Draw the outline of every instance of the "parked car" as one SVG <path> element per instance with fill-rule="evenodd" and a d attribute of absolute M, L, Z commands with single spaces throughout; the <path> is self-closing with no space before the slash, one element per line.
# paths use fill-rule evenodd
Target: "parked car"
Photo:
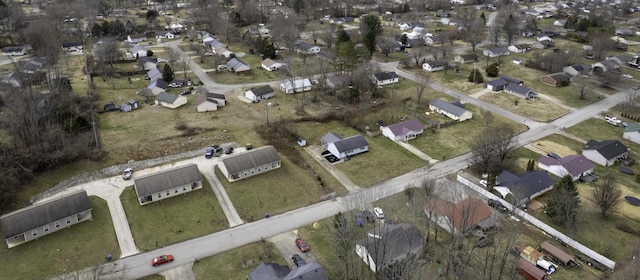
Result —
<path fill-rule="evenodd" d="M 215 150 L 212 148 L 208 148 L 205 153 L 205 158 L 209 159 L 213 157 L 214 153 Z"/>
<path fill-rule="evenodd" d="M 298 254 L 294 254 L 292 257 L 292 259 L 295 265 L 299 267 L 306 264 L 306 263 L 303 258 L 299 255 Z"/>
<path fill-rule="evenodd" d="M 234 148 L 232 147 L 228 147 L 225 152 L 225 154 L 232 154 L 234 150 Z"/>
<path fill-rule="evenodd" d="M 364 221 L 363 216 L 361 212 L 356 212 L 355 216 L 356 222 L 358 226 L 364 226 Z"/>
<path fill-rule="evenodd" d="M 187 95 L 189 95 L 193 92 L 190 90 L 187 90 L 183 91 L 180 95 L 184 96 Z"/>
<path fill-rule="evenodd" d="M 152 266 L 156 266 L 171 262 L 175 259 L 174 258 L 173 256 L 169 254 L 170 255 L 162 255 L 155 258 L 153 258 L 151 262 Z"/>
<path fill-rule="evenodd" d="M 131 178 L 133 171 L 133 169 L 131 168 L 126 168 L 123 173 L 122 179 L 127 180 Z"/>
<path fill-rule="evenodd" d="M 204 56 L 211 56 L 214 55 L 210 52 L 206 52 L 205 51 Z"/>
<path fill-rule="evenodd" d="M 367 220 L 367 221 L 371 222 L 375 222 L 376 218 L 376 217 L 371 211 L 367 210 L 365 211 L 364 212 L 365 216 Z"/>
<path fill-rule="evenodd" d="M 489 199 L 488 201 L 488 205 L 498 210 L 499 212 L 504 213 L 508 212 L 508 208 L 498 201 L 497 200 Z"/>
<path fill-rule="evenodd" d="M 548 153 L 547 155 L 552 158 L 557 159 L 561 159 L 561 158 L 558 154 L 554 153 Z"/>
<path fill-rule="evenodd" d="M 296 246 L 303 252 L 307 252 L 309 251 L 309 247 L 307 243 L 301 238 L 297 238 L 295 241 Z"/>
<path fill-rule="evenodd" d="M 383 210 L 379 207 L 376 207 L 372 210 L 374 210 L 374 213 L 376 217 L 380 219 L 384 219 L 384 214 Z"/>

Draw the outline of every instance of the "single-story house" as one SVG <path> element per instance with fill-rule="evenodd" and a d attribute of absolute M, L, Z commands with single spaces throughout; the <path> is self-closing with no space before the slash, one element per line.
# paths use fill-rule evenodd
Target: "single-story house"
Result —
<path fill-rule="evenodd" d="M 573 64 L 575 65 L 567 66 L 563 67 L 563 72 L 568 74 L 572 76 L 574 76 L 586 74 L 591 70 L 591 67 L 587 65 L 583 64 Z"/>
<path fill-rule="evenodd" d="M 393 124 L 385 127 L 385 126 L 381 127 L 381 133 L 385 136 L 393 141 L 407 141 L 416 138 L 416 136 L 424 132 L 424 125 L 420 121 L 415 119 L 411 119 L 403 122 Z"/>
<path fill-rule="evenodd" d="M 492 57 L 507 56 L 511 53 L 507 47 L 500 47 L 491 49 L 487 50 L 484 50 L 483 53 L 485 56 Z"/>
<path fill-rule="evenodd" d="M 329 51 L 325 51 L 321 50 L 316 54 L 317 58 L 321 59 L 325 61 L 332 62 L 336 60 L 336 55 Z"/>
<path fill-rule="evenodd" d="M 408 21 L 398 25 L 401 31 L 405 31 L 411 29 L 412 29 L 415 27 L 424 27 L 424 24 L 418 21 Z"/>
<path fill-rule="evenodd" d="M 252 149 L 245 152 L 235 154 L 231 156 L 223 158 L 218 166 L 223 175 L 227 178 L 229 182 L 233 182 L 273 170 L 281 167 L 281 158 L 273 146 L 264 146 L 258 148 Z"/>
<path fill-rule="evenodd" d="M 0 221 L 4 238 L 9 248 L 14 247 L 71 226 L 84 221 L 92 219 L 92 206 L 85 190 L 81 190 L 71 194 L 42 202 L 37 202 L 32 205 L 10 213 L 1 216 Z"/>
<path fill-rule="evenodd" d="M 398 83 L 399 79 L 399 78 L 396 72 L 392 71 L 390 72 L 384 72 L 378 73 L 373 75 L 375 83 L 379 86 L 387 85 L 389 84 Z"/>
<path fill-rule="evenodd" d="M 305 42 L 301 42 L 294 45 L 294 49 L 297 53 L 304 54 L 316 54 L 320 52 L 320 47 Z"/>
<path fill-rule="evenodd" d="M 216 101 L 211 99 L 207 98 L 207 94 L 201 94 L 197 95 L 194 102 L 197 112 L 204 112 L 215 111 L 218 109 L 218 105 Z"/>
<path fill-rule="evenodd" d="M 238 74 L 243 74 L 248 72 L 252 69 L 249 65 L 242 61 L 236 58 L 233 58 L 226 62 L 227 69 L 232 72 Z"/>
<path fill-rule="evenodd" d="M 274 71 L 278 70 L 286 64 L 279 62 L 273 60 L 269 58 L 268 58 L 264 60 L 263 60 L 261 64 L 262 67 L 268 71 Z"/>
<path fill-rule="evenodd" d="M 518 84 L 516 85 L 523 86 L 524 84 L 525 83 L 521 80 L 513 78 L 509 76 L 502 75 L 500 78 L 508 82 L 509 83 Z"/>
<path fill-rule="evenodd" d="M 542 49 L 551 48 L 555 46 L 555 44 L 550 40 L 543 40 L 535 42 L 532 45 L 532 47 L 538 49 Z"/>
<path fill-rule="evenodd" d="M 351 77 L 348 75 L 344 74 L 342 75 L 337 75 L 328 77 L 326 81 L 327 86 L 334 89 L 336 88 L 340 88 L 344 86 L 350 86 L 351 84 Z"/>
<path fill-rule="evenodd" d="M 340 140 L 344 138 L 338 134 L 331 132 L 329 132 L 323 136 L 320 140 L 321 144 L 324 148 L 327 148 L 329 144 Z"/>
<path fill-rule="evenodd" d="M 508 47 L 508 50 L 513 53 L 523 53 L 531 51 L 531 46 L 528 44 L 518 44 L 516 45 L 512 45 Z"/>
<path fill-rule="evenodd" d="M 496 184 L 493 189 L 501 194 L 504 200 L 509 193 L 517 199 L 516 205 L 522 205 L 535 198 L 553 189 L 554 183 L 553 179 L 543 170 L 528 171 L 518 176 L 506 170 L 496 177 Z"/>
<path fill-rule="evenodd" d="M 229 50 L 223 45 L 220 44 L 212 48 L 213 53 L 220 56 L 224 56 L 225 58 L 229 58 L 233 52 Z"/>
<path fill-rule="evenodd" d="M 131 49 L 131 57 L 133 58 L 137 58 L 146 57 L 148 52 L 146 48 L 144 46 L 140 45 L 134 45 Z"/>
<path fill-rule="evenodd" d="M 446 67 L 447 63 L 443 61 L 429 61 L 424 63 L 423 62 L 422 68 L 427 71 L 431 72 L 442 71 Z"/>
<path fill-rule="evenodd" d="M 620 64 L 613 60 L 602 60 L 604 61 L 597 62 L 591 65 L 591 69 L 595 72 L 604 72 L 616 70 L 620 68 Z"/>
<path fill-rule="evenodd" d="M 30 48 L 29 46 L 25 45 L 21 46 L 7 46 L 2 48 L 2 54 L 5 56 L 22 56 L 27 54 Z"/>
<path fill-rule="evenodd" d="M 273 88 L 272 87 L 268 85 L 264 85 L 264 86 L 255 87 L 247 90 L 244 95 L 246 98 L 255 102 L 262 100 L 263 100 L 269 99 L 275 96 L 275 92 Z"/>
<path fill-rule="evenodd" d="M 226 48 L 227 46 L 219 41 L 217 38 L 211 37 L 211 36 L 207 34 L 207 36 L 203 37 L 202 41 L 203 41 L 204 46 L 205 46 L 213 50 L 214 49 L 219 46 Z"/>
<path fill-rule="evenodd" d="M 155 79 L 157 80 L 152 80 L 148 86 L 147 87 L 155 96 L 159 95 L 161 93 L 165 92 L 165 91 L 168 87 L 168 83 L 166 82 L 162 79 Z"/>
<path fill-rule="evenodd" d="M 442 43 L 443 39 L 444 38 L 440 35 L 432 35 L 426 34 L 428 35 L 424 36 L 424 42 L 427 44 L 438 44 Z"/>
<path fill-rule="evenodd" d="M 414 254 L 420 254 L 423 250 L 425 239 L 415 225 L 409 224 L 381 224 L 369 232 L 365 239 L 357 241 L 355 247 L 356 253 L 373 272 L 383 271 L 386 267 L 403 260 L 408 256 Z"/>
<path fill-rule="evenodd" d="M 155 80 L 156 79 L 161 78 L 161 73 L 157 67 L 158 59 L 154 57 L 148 57 L 146 56 L 146 52 L 145 50 L 145 55 L 138 58 L 136 62 L 140 68 L 140 69 L 148 71 L 148 76 L 151 80 Z M 153 71 L 153 70 L 157 71 L 160 75 L 159 77 L 156 76 L 156 72 L 150 73 L 149 72 Z"/>
<path fill-rule="evenodd" d="M 144 205 L 150 203 L 165 199 L 202 188 L 203 179 L 196 163 L 187 165 L 160 172 L 140 177 L 134 180 L 134 186 L 140 205 Z"/>
<path fill-rule="evenodd" d="M 149 80 L 154 81 L 160 79 L 162 79 L 162 74 L 158 68 L 153 68 L 147 71 L 147 76 Z"/>
<path fill-rule="evenodd" d="M 361 135 L 356 135 L 349 137 L 332 142 L 327 144 L 327 150 L 337 158 L 340 159 L 344 159 L 362 153 L 367 152 L 369 147 L 368 143 L 365 138 Z"/>
<path fill-rule="evenodd" d="M 640 124 L 638 123 L 628 123 L 623 134 L 623 138 L 633 142 L 636 143 L 640 144 Z"/>
<path fill-rule="evenodd" d="M 280 265 L 276 263 L 262 263 L 251 272 L 248 276 L 248 280 L 327 280 L 328 278 L 322 266 L 316 262 L 311 262 L 304 265 L 291 269 L 287 266 Z"/>
<path fill-rule="evenodd" d="M 562 19 L 558 19 L 560 20 L 555 20 L 553 24 L 554 26 L 563 27 L 564 27 L 564 26 L 566 22 L 566 20 Z"/>
<path fill-rule="evenodd" d="M 570 75 L 563 72 L 559 72 L 561 73 L 555 73 L 547 75 L 541 77 L 541 83 L 549 85 L 555 87 L 559 87 L 568 86 L 570 82 L 571 77 Z"/>
<path fill-rule="evenodd" d="M 465 109 L 463 105 L 458 101 L 447 102 L 440 99 L 435 97 L 429 104 L 429 110 L 436 112 L 454 120 L 461 122 L 472 118 L 472 112 Z"/>
<path fill-rule="evenodd" d="M 547 156 L 541 156 L 538 162 L 538 168 L 544 170 L 561 178 L 568 175 L 572 177 L 573 181 L 575 181 L 586 175 L 592 173 L 595 166 L 590 160 L 583 155 L 571 155 L 558 159 Z"/>
<path fill-rule="evenodd" d="M 311 83 L 309 79 L 307 78 L 303 78 L 305 79 L 295 79 L 292 84 L 291 80 L 287 79 L 287 80 L 280 84 L 280 89 L 286 93 L 286 94 L 297 93 L 297 92 L 310 91 L 311 89 Z"/>
<path fill-rule="evenodd" d="M 465 54 L 457 55 L 454 59 L 455 62 L 464 64 L 467 63 L 477 62 L 479 57 L 476 54 L 472 53 L 470 54 Z"/>
<path fill-rule="evenodd" d="M 83 44 L 80 40 L 79 42 L 68 42 L 62 43 L 62 49 L 67 52 L 79 52 L 83 51 Z"/>
<path fill-rule="evenodd" d="M 226 97 L 224 94 L 214 93 L 206 93 L 205 95 L 208 100 L 215 102 L 218 106 L 218 107 L 225 106 L 226 106 Z"/>
<path fill-rule="evenodd" d="M 477 198 L 466 198 L 455 203 L 437 198 L 433 198 L 425 204 L 424 210 L 426 215 L 449 233 L 465 235 L 471 231 L 477 229 L 485 231 L 494 227 L 497 222 L 497 218 L 493 216 L 491 209 L 487 205 L 484 200 Z"/>
<path fill-rule="evenodd" d="M 127 41 L 131 43 L 139 43 L 147 40 L 147 38 L 145 34 L 132 34 L 127 36 Z"/>
<path fill-rule="evenodd" d="M 625 37 L 629 36 L 633 36 L 634 32 L 631 29 L 627 28 L 620 28 L 615 30 L 615 35 L 617 36 L 621 36 Z"/>
<path fill-rule="evenodd" d="M 488 81 L 484 83 L 484 87 L 492 91 L 497 92 L 503 90 L 509 83 L 509 82 L 503 79 L 499 78 L 491 81 Z"/>
<path fill-rule="evenodd" d="M 158 39 L 175 39 L 176 37 L 176 35 L 170 31 L 156 31 L 155 34 L 155 38 Z"/>
<path fill-rule="evenodd" d="M 618 140 L 613 140 L 597 141 L 592 139 L 587 142 L 585 147 L 582 152 L 582 156 L 583 155 L 593 162 L 602 166 L 610 166 L 616 163 L 618 160 L 626 158 L 629 152 L 628 148 Z"/>
<path fill-rule="evenodd" d="M 509 83 L 504 89 L 504 91 L 508 93 L 520 95 L 526 99 L 533 99 L 537 98 L 537 93 L 531 89 L 528 88 L 514 83 Z"/>
<path fill-rule="evenodd" d="M 161 106 L 169 108 L 174 109 L 186 104 L 187 102 L 187 97 L 181 95 L 164 92 L 162 92 L 156 96 L 155 103 L 157 105 L 161 105 Z"/>
<path fill-rule="evenodd" d="M 331 19 L 330 20 L 329 22 L 332 24 L 339 24 L 352 23 L 354 22 L 354 18 L 352 17 L 339 17 Z"/>

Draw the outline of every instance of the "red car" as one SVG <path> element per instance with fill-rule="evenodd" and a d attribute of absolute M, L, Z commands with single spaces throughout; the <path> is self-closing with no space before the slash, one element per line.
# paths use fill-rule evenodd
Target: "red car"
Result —
<path fill-rule="evenodd" d="M 172 255 L 162 255 L 152 259 L 151 264 L 153 265 L 151 266 L 156 266 L 167 263 L 172 262 L 174 259 Z"/>
<path fill-rule="evenodd" d="M 295 241 L 296 244 L 299 249 L 303 252 L 307 252 L 309 251 L 309 247 L 305 241 L 301 238 L 297 238 Z"/>

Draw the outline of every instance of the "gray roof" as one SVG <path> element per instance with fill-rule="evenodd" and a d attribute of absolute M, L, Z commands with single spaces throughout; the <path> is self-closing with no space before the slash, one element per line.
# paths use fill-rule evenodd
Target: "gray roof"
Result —
<path fill-rule="evenodd" d="M 228 157 L 224 158 L 221 163 L 225 166 L 229 174 L 240 172 L 255 167 L 271 163 L 276 161 L 280 161 L 281 159 L 275 148 L 272 146 L 265 146 L 258 148 L 254 149 Z"/>
<path fill-rule="evenodd" d="M 576 176 L 580 175 L 585 172 L 595 168 L 595 165 L 588 159 L 583 155 L 570 155 L 560 159 L 556 159 L 551 157 L 542 156 L 539 160 L 539 163 L 550 166 L 553 165 L 560 165 L 564 167 L 572 176 Z"/>
<path fill-rule="evenodd" d="M 267 85 L 263 85 L 265 86 L 256 87 L 249 89 L 254 95 L 259 96 L 265 95 L 267 94 L 274 93 L 274 89 L 271 86 Z"/>
<path fill-rule="evenodd" d="M 629 149 L 623 144 L 618 140 L 607 140 L 603 141 L 589 140 L 585 146 L 585 150 L 595 150 L 607 159 L 612 159 L 617 157 L 629 151 Z"/>
<path fill-rule="evenodd" d="M 335 146 L 339 152 L 344 152 L 352 150 L 363 147 L 368 146 L 368 143 L 365 138 L 361 135 L 357 135 L 346 138 L 333 142 Z"/>
<path fill-rule="evenodd" d="M 395 135 L 404 135 L 412 131 L 419 131 L 424 129 L 424 126 L 419 120 L 413 119 L 404 122 L 398 123 L 393 124 L 388 126 L 388 127 L 392 132 Z"/>
<path fill-rule="evenodd" d="M 509 82 L 501 78 L 490 81 L 486 82 L 485 81 L 485 85 L 490 85 L 496 87 L 503 87 L 510 83 Z"/>
<path fill-rule="evenodd" d="M 165 92 L 162 92 L 156 96 L 156 100 L 163 102 L 169 103 L 173 103 L 177 100 L 179 96 L 176 94 L 169 93 Z"/>
<path fill-rule="evenodd" d="M 227 67 L 236 72 L 246 71 L 250 70 L 250 67 L 246 63 L 241 60 L 236 58 L 232 58 L 226 63 Z"/>
<path fill-rule="evenodd" d="M 42 203 L 38 203 L 7 214 L 0 217 L 0 222 L 2 226 L 2 230 L 5 239 L 9 238 L 45 225 L 50 223 L 73 215 L 92 208 L 88 197 L 86 191 L 82 190 L 67 196 L 55 199 Z"/>
<path fill-rule="evenodd" d="M 393 79 L 397 79 L 398 77 L 398 75 L 393 71 L 389 72 L 383 72 L 375 74 L 374 75 L 377 81 L 383 81 Z"/>
<path fill-rule="evenodd" d="M 446 102 L 440 99 L 436 98 L 430 102 L 430 105 L 432 105 L 442 110 L 450 113 L 458 117 L 465 113 L 467 110 L 451 103 Z"/>
<path fill-rule="evenodd" d="M 528 198 L 532 195 L 550 187 L 554 184 L 553 179 L 543 170 L 529 171 L 517 176 L 508 171 L 504 170 L 496 179 L 496 181 L 499 186 L 504 186 L 508 188 L 515 197 L 520 200 Z"/>
<path fill-rule="evenodd" d="M 473 53 L 469 54 L 464 54 L 458 55 L 465 60 L 476 60 L 478 59 L 478 55 L 474 54 L 476 53 Z"/>
<path fill-rule="evenodd" d="M 275 263 L 262 263 L 256 267 L 253 271 L 249 273 L 248 278 L 250 280 L 281 280 L 288 275 L 290 271 L 289 267 L 285 266 Z"/>
<path fill-rule="evenodd" d="M 134 184 L 138 197 L 142 197 L 166 190 L 176 187 L 202 181 L 202 176 L 196 164 L 190 164 L 158 173 L 152 174 L 135 179 Z"/>
<path fill-rule="evenodd" d="M 301 42 L 294 45 L 294 48 L 301 51 L 307 51 L 312 48 L 316 46 L 315 45 L 304 42 Z"/>
<path fill-rule="evenodd" d="M 330 132 L 326 134 L 321 138 L 321 142 L 325 144 L 331 143 L 343 139 L 343 137 L 335 133 L 331 132 Z"/>
<path fill-rule="evenodd" d="M 512 83 L 519 84 L 523 83 L 523 81 L 515 78 L 513 78 L 509 76 L 502 75 L 500 78 L 501 79 L 508 82 L 508 83 Z"/>
<path fill-rule="evenodd" d="M 508 91 L 522 95 L 526 96 L 529 95 L 537 95 L 534 91 L 526 87 L 524 87 L 514 83 L 511 83 L 507 85 L 505 89 Z"/>
<path fill-rule="evenodd" d="M 323 267 L 319 263 L 315 262 L 311 262 L 302 266 L 292 269 L 288 275 L 282 280 L 292 280 L 296 279 L 303 280 L 327 280 L 328 278 L 325 273 Z"/>
<path fill-rule="evenodd" d="M 385 264 L 389 264 L 395 260 L 401 260 L 409 253 L 416 253 L 423 249 L 424 242 L 424 238 L 415 225 L 407 224 L 397 224 L 393 225 L 387 224 L 383 224 L 368 232 L 367 238 L 359 241 L 357 243 L 367 248 L 367 251 L 377 266 L 382 266 Z M 373 236 L 382 237 L 377 238 Z"/>

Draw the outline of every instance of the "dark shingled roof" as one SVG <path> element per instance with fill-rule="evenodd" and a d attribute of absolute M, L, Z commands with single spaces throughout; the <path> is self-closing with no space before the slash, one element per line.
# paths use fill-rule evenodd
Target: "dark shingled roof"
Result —
<path fill-rule="evenodd" d="M 556 159 L 551 157 L 542 156 L 539 160 L 539 163 L 550 166 L 553 165 L 560 165 L 564 167 L 572 176 L 577 176 L 591 169 L 595 168 L 595 165 L 588 159 L 583 155 L 571 155 L 560 159 Z"/>
<path fill-rule="evenodd" d="M 595 150 L 607 159 L 612 159 L 621 155 L 629 150 L 629 149 L 618 140 L 606 140 L 601 142 L 594 140 L 589 140 L 586 145 L 585 150 Z"/>
<path fill-rule="evenodd" d="M 290 272 L 290 268 L 276 263 L 262 263 L 256 267 L 248 276 L 248 280 L 281 280 L 285 278 Z"/>
<path fill-rule="evenodd" d="M 346 138 L 333 142 L 335 146 L 339 152 L 344 152 L 352 150 L 366 146 L 368 146 L 368 143 L 365 138 L 361 135 L 357 135 Z"/>
<path fill-rule="evenodd" d="M 271 86 L 267 85 L 263 85 L 265 86 L 255 87 L 250 89 L 253 94 L 257 96 L 260 96 L 272 93 L 274 93 L 274 89 Z"/>
<path fill-rule="evenodd" d="M 0 221 L 5 239 L 12 237 L 45 225 L 50 223 L 73 215 L 92 208 L 88 197 L 86 191 L 82 190 L 67 196 L 40 203 L 35 204 L 0 217 Z"/>
<path fill-rule="evenodd" d="M 302 280 L 327 280 L 328 278 L 325 273 L 323 267 L 319 263 L 315 262 L 310 262 L 305 265 L 292 269 L 290 272 L 283 280 L 295 280 L 293 279 Z"/>
<path fill-rule="evenodd" d="M 160 101 L 161 102 L 172 103 L 176 101 L 178 99 L 179 95 L 165 92 L 163 92 L 156 96 L 156 100 Z"/>
<path fill-rule="evenodd" d="M 378 267 L 391 263 L 396 260 L 401 260 L 409 253 L 415 253 L 420 251 L 424 244 L 424 238 L 415 225 L 407 224 L 383 224 L 368 232 L 367 238 L 356 242 L 366 248 L 369 254 Z M 381 241 L 379 237 L 383 238 Z"/>
<path fill-rule="evenodd" d="M 134 185 L 139 198 L 179 186 L 190 184 L 196 182 L 202 181 L 202 176 L 196 164 L 190 164 L 166 171 L 141 177 L 134 180 Z"/>
<path fill-rule="evenodd" d="M 404 135 L 409 132 L 412 131 L 419 131 L 424 129 L 424 125 L 419 121 L 415 119 L 411 119 L 404 122 L 398 123 L 393 124 L 388 126 L 388 127 L 392 132 L 395 135 Z"/>
<path fill-rule="evenodd" d="M 229 174 L 240 172 L 255 167 L 281 160 L 281 158 L 273 146 L 266 146 L 258 148 L 252 150 L 241 153 L 222 159 L 222 163 L 226 168 Z"/>
<path fill-rule="evenodd" d="M 553 185 L 554 181 L 545 171 L 541 170 L 529 171 L 517 176 L 508 171 L 504 170 L 496 179 L 497 185 L 506 187 L 519 199 L 529 198 L 530 196 L 543 190 Z"/>
<path fill-rule="evenodd" d="M 436 98 L 430 102 L 430 105 L 434 106 L 440 109 L 459 117 L 460 116 L 466 112 L 466 109 L 460 107 L 454 104 L 446 102 L 440 99 Z"/>
<path fill-rule="evenodd" d="M 377 80 L 380 81 L 389 80 L 398 78 L 398 74 L 392 71 L 390 72 L 384 72 L 378 73 L 374 75 Z"/>

